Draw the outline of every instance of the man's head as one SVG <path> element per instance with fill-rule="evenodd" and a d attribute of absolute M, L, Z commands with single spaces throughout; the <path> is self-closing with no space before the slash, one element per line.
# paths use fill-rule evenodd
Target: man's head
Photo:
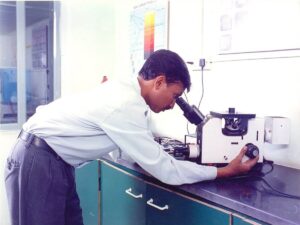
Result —
<path fill-rule="evenodd" d="M 157 113 L 165 110 L 173 108 L 176 100 L 183 92 L 186 88 L 189 91 L 191 85 L 190 76 L 186 65 L 180 56 L 174 52 L 167 50 L 163 50 L 154 51 L 146 61 L 139 72 L 139 80 L 141 88 L 142 95 L 152 111 L 157 112 Z"/>

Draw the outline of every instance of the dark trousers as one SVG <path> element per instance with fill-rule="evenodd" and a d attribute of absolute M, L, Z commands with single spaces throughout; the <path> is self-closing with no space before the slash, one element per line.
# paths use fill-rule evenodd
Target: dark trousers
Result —
<path fill-rule="evenodd" d="M 32 138 L 26 140 L 19 138 L 13 148 L 5 169 L 5 181 L 11 220 L 11 225 L 83 225 L 82 214 L 76 189 L 75 182 L 74 168 L 65 162 L 50 149 L 35 145 Z"/>

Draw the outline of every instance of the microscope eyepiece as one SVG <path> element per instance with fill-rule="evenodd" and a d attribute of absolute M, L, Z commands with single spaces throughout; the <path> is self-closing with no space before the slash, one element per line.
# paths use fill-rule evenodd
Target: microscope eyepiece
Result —
<path fill-rule="evenodd" d="M 180 98 L 177 98 L 176 103 L 181 109 L 184 113 L 184 115 L 190 123 L 195 124 L 193 125 L 197 125 L 199 124 L 203 121 L 205 117 L 196 106 L 192 105 L 191 107 L 182 97 L 178 97 Z"/>

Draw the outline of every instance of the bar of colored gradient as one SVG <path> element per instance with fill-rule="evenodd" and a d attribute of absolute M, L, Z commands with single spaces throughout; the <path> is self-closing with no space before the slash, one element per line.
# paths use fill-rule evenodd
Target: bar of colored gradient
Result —
<path fill-rule="evenodd" d="M 154 34 L 155 16 L 155 12 L 151 11 L 147 12 L 146 12 L 144 20 L 144 59 L 147 59 L 154 50 Z"/>

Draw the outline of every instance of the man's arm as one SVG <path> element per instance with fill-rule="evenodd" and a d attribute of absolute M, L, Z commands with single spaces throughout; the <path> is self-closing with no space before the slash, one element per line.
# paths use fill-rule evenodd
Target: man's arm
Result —
<path fill-rule="evenodd" d="M 256 158 L 247 160 L 248 161 L 242 162 L 242 158 L 243 158 L 247 149 L 246 145 L 245 147 L 243 147 L 239 154 L 230 162 L 227 166 L 220 168 L 217 169 L 217 178 L 220 178 L 229 177 L 246 173 L 256 164 L 259 158 L 258 155 Z"/>

